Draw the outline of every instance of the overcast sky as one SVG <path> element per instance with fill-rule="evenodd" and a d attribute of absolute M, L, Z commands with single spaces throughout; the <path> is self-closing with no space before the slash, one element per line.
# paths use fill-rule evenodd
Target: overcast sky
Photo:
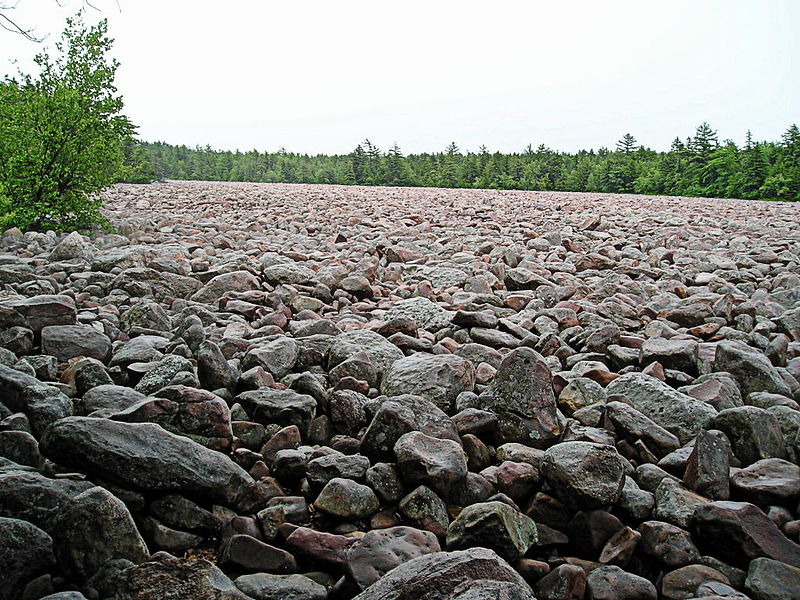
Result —
<path fill-rule="evenodd" d="M 166 0 L 93 0 L 102 12 L 88 10 L 90 18 L 107 17 L 119 61 L 118 86 L 126 101 L 126 114 L 138 125 L 141 138 L 227 149 L 287 150 L 308 153 L 347 153 L 366 137 L 384 149 L 396 141 L 404 152 L 438 151 L 454 140 L 462 150 L 476 150 L 483 143 L 492 151 L 522 151 L 529 143 L 566 151 L 613 145 L 627 131 L 645 145 L 665 150 L 676 135 L 685 138 L 704 120 L 726 137 L 741 143 L 748 128 L 756 139 L 777 140 L 790 123 L 800 123 L 800 4 L 799 0 L 530 1 L 382 1 Z M 80 7 L 81 1 L 21 0 L 12 15 L 21 23 L 36 25 L 38 34 L 51 33 L 44 45 L 54 45 L 66 17 Z M 41 46 L 0 30 L 0 68 L 13 73 L 10 58 L 18 58 L 23 68 Z"/>

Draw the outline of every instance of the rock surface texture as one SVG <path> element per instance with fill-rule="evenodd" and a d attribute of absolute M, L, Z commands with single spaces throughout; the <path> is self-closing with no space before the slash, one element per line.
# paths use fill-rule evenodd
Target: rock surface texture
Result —
<path fill-rule="evenodd" d="M 0 600 L 51 598 L 106 600 L 206 599 L 267 600 L 552 600 L 740 598 L 754 600 L 800 597 L 800 207 L 792 204 L 588 194 L 254 184 L 165 182 L 146 186 L 116 186 L 104 192 L 104 209 L 117 233 L 68 234 L 4 232 L 0 242 Z"/>

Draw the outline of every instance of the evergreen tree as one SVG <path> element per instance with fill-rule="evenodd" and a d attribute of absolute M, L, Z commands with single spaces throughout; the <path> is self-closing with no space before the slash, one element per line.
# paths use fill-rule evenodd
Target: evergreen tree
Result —
<path fill-rule="evenodd" d="M 636 148 L 637 141 L 635 137 L 629 133 L 626 133 L 617 143 L 616 147 L 616 151 L 627 154 L 634 152 Z"/>

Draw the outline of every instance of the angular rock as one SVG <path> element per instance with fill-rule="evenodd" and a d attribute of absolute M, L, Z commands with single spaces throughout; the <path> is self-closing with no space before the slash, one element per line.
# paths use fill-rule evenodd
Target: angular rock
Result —
<path fill-rule="evenodd" d="M 165 558 L 157 561 L 147 562 L 123 570 L 115 582 L 115 592 L 111 600 L 149 600 L 173 598 L 190 598 L 194 600 L 249 600 L 221 570 L 205 559 Z"/>
<path fill-rule="evenodd" d="M 246 354 L 242 362 L 243 369 L 248 369 L 259 366 L 263 368 L 277 380 L 281 379 L 291 371 L 297 361 L 299 354 L 298 346 L 294 339 L 286 337 L 281 337 L 251 350 Z"/>
<path fill-rule="evenodd" d="M 257 278 L 253 274 L 248 271 L 240 270 L 221 274 L 214 277 L 209 281 L 191 297 L 192 302 L 197 302 L 210 304 L 215 303 L 227 292 L 245 292 L 251 290 L 256 290 L 260 288 L 260 284 Z"/>
<path fill-rule="evenodd" d="M 450 523 L 447 533 L 447 549 L 452 550 L 460 550 L 475 547 L 484 547 L 493 550 L 506 560 L 513 561 L 522 557 L 538 540 L 538 531 L 534 521 L 503 502 L 488 502 L 473 504 L 464 508 L 456 519 Z"/>
<path fill-rule="evenodd" d="M 774 523 L 756 506 L 748 503 L 727 501 L 717 501 L 698 507 L 694 514 L 693 523 L 697 541 L 701 548 L 735 566 L 746 568 L 750 560 L 762 557 L 770 558 L 800 568 L 800 546 L 786 538 Z"/>
<path fill-rule="evenodd" d="M 28 327 L 37 333 L 41 331 L 43 327 L 54 325 L 72 325 L 76 323 L 77 313 L 75 302 L 71 297 L 62 295 L 41 295 L 4 303 L 7 306 L 15 310 L 24 317 Z"/>
<path fill-rule="evenodd" d="M 361 352 L 365 353 L 378 372 L 379 376 L 386 372 L 393 362 L 404 357 L 403 352 L 381 335 L 369 330 L 357 330 L 337 335 L 331 342 L 328 351 L 327 364 L 329 369 L 332 369 L 340 363 Z"/>
<path fill-rule="evenodd" d="M 41 332 L 42 353 L 48 355 L 55 356 L 59 361 L 64 362 L 76 357 L 89 357 L 104 361 L 109 360 L 111 349 L 111 341 L 107 336 L 88 325 L 79 324 L 77 325 L 53 325 L 44 327 Z"/>
<path fill-rule="evenodd" d="M 756 558 L 750 564 L 744 587 L 754 600 L 800 600 L 800 568 L 767 558 Z"/>
<path fill-rule="evenodd" d="M 433 332 L 448 326 L 452 317 L 452 313 L 444 309 L 427 298 L 421 297 L 414 297 L 397 302 L 388 310 L 384 318 L 388 321 L 400 318 L 404 318 L 412 320 L 418 328 L 427 330 Z"/>
<path fill-rule="evenodd" d="M 622 402 L 613 401 L 606 404 L 606 413 L 617 429 L 622 431 L 634 440 L 641 439 L 658 457 L 662 457 L 680 447 L 680 443 L 677 437 L 659 425 L 637 410 Z"/>
<path fill-rule="evenodd" d="M 242 405 L 252 420 L 266 425 L 275 424 L 284 426 L 296 425 L 302 433 L 307 431 L 310 423 L 316 414 L 317 402 L 313 397 L 290 390 L 278 390 L 270 388 L 259 388 L 259 389 L 243 392 L 237 396 L 234 400 Z"/>
<path fill-rule="evenodd" d="M 314 503 L 315 508 L 327 514 L 343 519 L 357 519 L 366 517 L 376 512 L 380 508 L 380 503 L 373 491 L 369 487 L 348 479 L 340 478 L 333 478 L 325 485 Z"/>
<path fill-rule="evenodd" d="M 664 368 L 693 373 L 697 371 L 697 364 L 699 353 L 699 344 L 693 340 L 686 340 L 655 338 L 648 338 L 642 344 L 640 352 L 640 361 L 643 367 L 653 362 L 659 362 Z"/>
<path fill-rule="evenodd" d="M 196 354 L 198 377 L 204 388 L 213 391 L 221 388 L 233 390 L 238 380 L 239 375 L 238 371 L 227 362 L 218 345 L 210 341 L 204 341 L 200 345 Z"/>
<path fill-rule="evenodd" d="M 530 348 L 517 348 L 505 357 L 488 389 L 480 395 L 481 408 L 495 413 L 498 418 L 498 437 L 504 442 L 520 442 L 537 447 L 547 447 L 564 432 L 564 418 L 557 408 L 552 382 L 552 375 L 543 357 Z"/>
<path fill-rule="evenodd" d="M 67 396 L 56 387 L 45 384 L 34 378 L 4 365 L 0 364 L 0 397 L 5 405 L 12 410 L 24 412 L 30 421 L 34 434 L 39 437 L 50 424 L 73 413 L 73 403 Z"/>
<path fill-rule="evenodd" d="M 442 539 L 446 534 L 450 520 L 446 505 L 438 495 L 426 486 L 419 486 L 401 499 L 398 505 L 399 512 L 414 526 L 431 532 Z"/>
<path fill-rule="evenodd" d="M 587 597 L 593 600 L 657 600 L 657 590 L 651 582 L 644 578 L 624 571 L 620 568 L 615 566 L 604 566 L 593 570 L 589 574 L 587 580 Z"/>
<path fill-rule="evenodd" d="M 297 527 L 286 539 L 286 547 L 295 554 L 306 558 L 326 568 L 332 567 L 338 569 L 342 567 L 346 561 L 347 550 L 352 544 L 356 543 L 357 539 L 314 530 L 307 527 Z"/>
<path fill-rule="evenodd" d="M 460 438 L 453 422 L 444 412 L 429 401 L 418 396 L 403 395 L 388 399 L 381 404 L 363 436 L 361 443 L 361 452 L 375 460 L 390 460 L 394 458 L 394 445 L 401 436 L 412 431 L 419 431 L 430 436 L 458 442 Z"/>
<path fill-rule="evenodd" d="M 785 459 L 787 455 L 779 422 L 772 414 L 762 409 L 751 406 L 744 406 L 721 411 L 709 422 L 708 427 L 722 431 L 730 441 L 734 455 L 746 466 L 764 458 L 780 458 Z"/>
<path fill-rule="evenodd" d="M 734 473 L 730 479 L 731 485 L 736 495 L 750 502 L 766 505 L 771 504 L 784 504 L 791 503 L 800 497 L 800 467 L 790 462 L 777 458 L 771 458 L 757 461 L 749 466 Z"/>
<path fill-rule="evenodd" d="M 633 407 L 654 421 L 663 428 L 677 436 L 681 444 L 685 444 L 700 431 L 717 412 L 713 407 L 688 395 L 680 393 L 654 377 L 640 373 L 629 373 L 612 381 L 606 388 L 607 395 L 620 394 L 628 397 Z"/>
<path fill-rule="evenodd" d="M 258 573 L 249 575 L 244 575 L 235 579 L 235 586 L 253 600 L 326 600 L 328 593 L 325 587 L 307 577 L 300 575 L 272 575 L 264 573 Z"/>
<path fill-rule="evenodd" d="M 152 394 L 163 388 L 168 386 L 176 375 L 182 372 L 194 373 L 193 365 L 185 358 L 178 355 L 171 354 L 166 356 L 150 369 L 145 374 L 134 389 L 146 395 Z"/>
<path fill-rule="evenodd" d="M 430 436 L 420 432 L 409 432 L 399 438 L 394 447 L 394 451 L 401 474 L 407 485 L 412 486 L 424 484 L 445 495 L 449 494 L 453 487 L 465 478 L 467 474 L 467 457 L 459 443 Z"/>
<path fill-rule="evenodd" d="M 55 558 L 53 552 L 53 542 L 50 536 L 39 528 L 27 521 L 12 518 L 0 517 L 0 598 L 4 600 L 13 598 L 16 590 L 37 575 L 45 573 L 55 566 Z"/>
<path fill-rule="evenodd" d="M 95 486 L 86 481 L 77 481 L 69 479 L 52 479 L 44 476 L 37 472 L 11 469 L 0 471 L 0 513 L 4 516 L 27 521 L 42 529 L 52 536 L 54 520 L 70 505 L 74 497 Z"/>
<path fill-rule="evenodd" d="M 680 567 L 697 561 L 700 556 L 699 552 L 692 540 L 689 532 L 672 524 L 660 521 L 647 521 L 639 524 L 639 530 L 642 535 L 640 546 L 643 553 L 659 561 L 668 567 Z"/>
<path fill-rule="evenodd" d="M 238 571 L 255 572 L 286 573 L 296 570 L 296 563 L 294 557 L 289 552 L 262 542 L 246 534 L 236 534 L 227 539 L 220 548 L 220 562 L 223 566 Z"/>
<path fill-rule="evenodd" d="M 787 396 L 791 396 L 791 390 L 775 368 L 761 352 L 741 342 L 729 340 L 723 340 L 717 345 L 714 366 L 715 370 L 729 372 L 734 378 L 738 384 L 742 393 L 745 397 L 752 392 L 768 392 Z"/>
<path fill-rule="evenodd" d="M 68 506 L 56 518 L 53 526 L 56 554 L 59 560 L 59 566 L 77 580 L 83 580 L 91 576 L 109 560 L 126 559 L 136 564 L 146 560 L 149 555 L 147 547 L 138 531 L 131 515 L 124 503 L 102 487 L 94 487 L 74 497 Z"/>
<path fill-rule="evenodd" d="M 714 430 L 702 430 L 696 437 L 695 444 L 687 461 L 686 468 L 683 481 L 686 487 L 702 495 L 715 500 L 727 500 L 730 495 L 730 444 L 724 433 Z"/>

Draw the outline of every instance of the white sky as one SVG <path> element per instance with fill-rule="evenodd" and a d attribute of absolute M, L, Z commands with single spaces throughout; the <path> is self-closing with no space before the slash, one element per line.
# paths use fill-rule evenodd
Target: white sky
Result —
<path fill-rule="evenodd" d="M 348 153 L 366 136 L 384 150 L 396 141 L 404 152 L 441 151 L 452 140 L 463 150 L 476 150 L 483 143 L 492 151 L 521 151 L 529 143 L 566 151 L 611 146 L 627 131 L 648 147 L 665 150 L 676 135 L 686 138 L 702 120 L 739 144 L 749 128 L 756 139 L 776 140 L 789 125 L 800 121 L 800 0 L 531 0 L 527 1 L 233 0 L 117 0 L 93 0 L 102 12 L 89 11 L 89 18 L 108 17 L 116 56 L 122 62 L 117 81 L 126 102 L 126 114 L 138 125 L 141 138 L 227 149 L 287 150 L 308 153 Z M 64 18 L 79 9 L 80 0 L 21 0 L 12 14 L 21 23 L 34 25 L 50 47 L 60 35 Z M 12 73 L 9 58 L 18 58 L 22 67 L 42 47 L 0 30 L 0 71 Z"/>

